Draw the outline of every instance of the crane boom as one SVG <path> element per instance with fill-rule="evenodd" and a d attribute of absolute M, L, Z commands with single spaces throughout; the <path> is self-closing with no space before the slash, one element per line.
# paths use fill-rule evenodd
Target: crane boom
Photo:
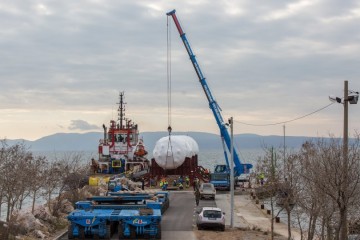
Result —
<path fill-rule="evenodd" d="M 221 114 L 221 110 L 215 99 L 213 97 L 209 87 L 199 65 L 187 39 L 186 35 L 183 31 L 179 22 L 176 15 L 176 10 L 173 10 L 169 12 L 168 11 L 167 16 L 171 16 L 176 26 L 185 47 L 192 63 L 199 80 L 209 103 L 209 106 L 212 111 L 218 126 L 220 130 L 221 135 L 224 140 L 229 151 L 230 151 L 231 147 L 231 137 L 226 127 L 226 125 Z M 234 173 L 236 177 L 243 173 L 247 173 L 248 169 L 252 168 L 252 164 L 242 164 L 235 148 L 234 151 L 234 164 L 235 162 Z"/>

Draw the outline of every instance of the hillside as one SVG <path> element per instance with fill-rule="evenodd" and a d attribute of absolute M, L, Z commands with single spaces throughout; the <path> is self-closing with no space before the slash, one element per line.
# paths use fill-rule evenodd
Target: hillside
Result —
<path fill-rule="evenodd" d="M 8 144 L 12 144 L 23 141 L 33 151 L 96 151 L 99 143 L 99 139 L 103 137 L 103 132 L 90 132 L 88 133 L 59 133 L 43 137 L 33 141 L 19 139 L 15 140 L 8 140 Z M 241 149 L 259 149 L 265 146 L 268 147 L 272 146 L 276 148 L 278 147 L 282 147 L 284 143 L 284 136 L 262 136 L 254 134 L 236 134 L 234 137 L 235 146 Z M 218 149 L 222 149 L 222 144 L 219 135 L 215 134 L 200 132 L 173 132 L 172 135 L 187 135 L 195 139 L 199 146 L 200 150 Z M 140 134 L 143 139 L 148 149 L 152 151 L 153 150 L 157 140 L 163 137 L 169 136 L 167 132 L 144 132 Z M 299 148 L 305 140 L 314 139 L 310 137 L 287 136 L 285 139 L 287 148 Z"/>

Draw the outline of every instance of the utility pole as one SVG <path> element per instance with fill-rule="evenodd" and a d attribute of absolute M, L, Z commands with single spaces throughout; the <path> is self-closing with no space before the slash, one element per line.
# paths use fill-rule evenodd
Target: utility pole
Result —
<path fill-rule="evenodd" d="M 231 215 L 230 228 L 233 228 L 234 210 L 234 150 L 233 131 L 233 118 L 232 116 L 229 120 L 230 127 L 231 131 L 231 152 L 230 171 L 230 187 L 231 205 Z"/>
<path fill-rule="evenodd" d="M 284 150 L 283 155 L 283 171 L 284 179 L 285 181 L 286 175 L 286 168 L 285 170 L 286 166 L 286 144 L 285 139 L 286 141 L 285 136 L 285 123 L 283 126 L 283 152 Z"/>
<path fill-rule="evenodd" d="M 344 176 L 343 195 L 343 202 L 344 206 L 343 213 L 343 219 L 341 219 L 342 225 L 340 235 L 341 239 L 348 239 L 348 220 L 347 222 L 348 208 L 347 204 L 348 202 L 348 100 L 349 102 L 348 95 L 348 82 L 346 79 L 344 82 L 344 119 L 343 140 L 343 172 Z"/>
<path fill-rule="evenodd" d="M 340 226 L 340 239 L 348 239 L 348 222 L 347 218 L 348 214 L 348 206 L 347 206 L 349 198 L 349 170 L 348 147 L 348 104 L 357 104 L 359 97 L 359 91 L 350 91 L 349 93 L 348 86 L 348 82 L 346 79 L 344 82 L 344 96 L 342 100 L 340 97 L 335 97 L 329 96 L 330 101 L 340 103 L 344 105 L 344 117 L 343 140 L 343 152 L 342 167 L 341 171 L 343 174 L 343 178 L 341 179 L 343 183 L 341 187 L 341 203 L 342 205 L 340 209 L 341 216 L 340 221 L 341 225 Z"/>

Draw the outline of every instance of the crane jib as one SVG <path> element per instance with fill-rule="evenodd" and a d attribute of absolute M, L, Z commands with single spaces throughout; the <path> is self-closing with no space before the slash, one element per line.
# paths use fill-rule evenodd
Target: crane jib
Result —
<path fill-rule="evenodd" d="M 190 59 L 204 91 L 209 103 L 209 106 L 212 111 L 216 121 L 220 129 L 221 136 L 227 147 L 230 152 L 231 146 L 231 138 L 227 128 L 220 112 L 221 110 L 216 102 L 213 97 L 199 66 L 196 59 L 195 54 L 193 54 L 192 50 L 184 32 L 183 31 L 175 13 L 177 11 L 173 10 L 169 12 L 168 11 L 167 16 L 171 16 L 177 28 L 186 50 L 187 50 Z M 234 158 L 233 160 L 235 164 L 234 171 L 236 177 L 243 173 L 247 173 L 249 169 L 253 168 L 252 164 L 242 164 L 237 152 L 234 148 Z"/>
<path fill-rule="evenodd" d="M 176 12 L 175 9 L 172 11 L 167 13 L 167 15 L 172 17 L 175 24 L 177 28 L 180 35 L 184 34 L 183 33 L 183 31 L 177 18 L 175 12 Z"/>

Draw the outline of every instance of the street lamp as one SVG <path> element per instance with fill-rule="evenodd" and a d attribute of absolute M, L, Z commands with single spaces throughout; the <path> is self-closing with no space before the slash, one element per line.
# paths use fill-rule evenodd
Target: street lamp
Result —
<path fill-rule="evenodd" d="M 231 207 L 230 212 L 230 228 L 233 228 L 234 222 L 234 181 L 234 148 L 233 129 L 233 117 L 231 117 L 230 119 L 229 117 L 228 124 L 230 125 L 231 135 L 231 152 L 230 171 L 230 203 Z"/>

